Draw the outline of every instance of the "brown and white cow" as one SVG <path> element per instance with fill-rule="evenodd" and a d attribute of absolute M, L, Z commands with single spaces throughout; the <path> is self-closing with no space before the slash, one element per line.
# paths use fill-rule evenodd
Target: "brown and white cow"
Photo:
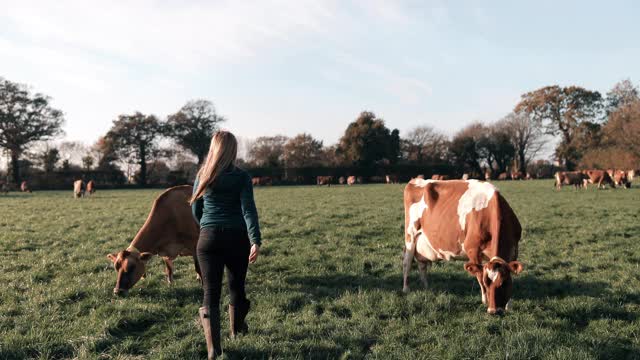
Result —
<path fill-rule="evenodd" d="M 253 177 L 252 180 L 252 185 L 255 186 L 271 186 L 273 183 L 273 181 L 271 177 L 267 177 L 266 176 L 262 177 Z"/>
<path fill-rule="evenodd" d="M 85 191 L 85 185 L 83 181 L 84 180 L 77 180 L 75 181 L 74 182 L 74 198 L 79 198 L 84 197 Z"/>
<path fill-rule="evenodd" d="M 125 250 L 106 255 L 112 262 L 117 273 L 117 280 L 113 291 L 115 295 L 125 295 L 145 274 L 146 264 L 153 255 L 161 256 L 165 264 L 165 274 L 170 285 L 173 281 L 174 259 L 178 256 L 193 256 L 196 272 L 200 279 L 200 271 L 196 255 L 196 248 L 199 235 L 199 227 L 193 216 L 188 202 L 192 194 L 192 186 L 188 185 L 171 187 L 157 197 L 145 222 L 129 245 Z"/>
<path fill-rule="evenodd" d="M 387 184 L 395 184 L 399 183 L 399 179 L 397 175 L 392 174 L 390 175 L 386 175 L 385 178 Z"/>
<path fill-rule="evenodd" d="M 86 193 L 88 193 L 90 195 L 94 194 L 96 190 L 95 188 L 95 184 L 93 180 L 91 180 L 87 182 L 86 187 Z"/>
<path fill-rule="evenodd" d="M 333 181 L 333 176 L 318 176 L 317 179 L 317 185 L 325 185 L 330 186 Z"/>
<path fill-rule="evenodd" d="M 615 184 L 611 176 L 608 171 L 600 170 L 584 170 L 583 173 L 588 177 L 586 183 L 585 181 L 584 187 L 587 188 L 587 183 L 596 184 L 598 189 L 605 188 L 605 184 L 609 184 L 613 188 L 615 188 Z"/>
<path fill-rule="evenodd" d="M 628 176 L 628 172 L 623 170 L 617 170 L 613 171 L 613 181 L 616 186 L 620 186 L 626 188 L 630 188 L 631 184 L 629 179 Z"/>
<path fill-rule="evenodd" d="M 584 187 L 586 187 L 586 183 L 588 179 L 588 175 L 584 174 L 583 172 L 577 171 L 558 171 L 554 176 L 555 179 L 554 186 L 557 190 L 561 190 L 562 186 L 569 185 L 569 186 L 573 185 L 577 189 Z"/>
<path fill-rule="evenodd" d="M 29 186 L 27 182 L 28 181 L 22 181 L 20 187 L 21 192 L 32 193 L 32 191 Z"/>
<path fill-rule="evenodd" d="M 344 176 L 340 176 L 342 177 L 339 177 L 338 182 L 340 185 L 344 185 L 346 182 L 346 178 Z"/>
<path fill-rule="evenodd" d="M 491 183 L 475 180 L 462 180 L 440 181 L 412 179 L 404 189 L 405 233 L 403 264 L 403 291 L 409 292 L 408 276 L 414 257 L 419 265 L 420 277 L 425 287 L 427 286 L 427 270 L 434 261 L 457 259 L 467 260 L 463 269 L 476 278 L 481 288 L 482 302 L 488 306 L 488 314 L 500 314 L 509 308 L 512 289 L 512 274 L 519 274 L 524 266 L 517 260 L 518 252 L 518 243 L 521 237 L 521 226 L 515 214 L 507 202 Z"/>
<path fill-rule="evenodd" d="M 356 177 L 354 176 L 348 176 L 347 179 L 347 185 L 349 185 L 350 186 L 355 184 L 356 182 Z"/>

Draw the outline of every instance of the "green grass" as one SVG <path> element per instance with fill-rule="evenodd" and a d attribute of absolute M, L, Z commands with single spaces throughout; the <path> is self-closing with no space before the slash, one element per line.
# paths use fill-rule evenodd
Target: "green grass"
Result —
<path fill-rule="evenodd" d="M 415 267 L 411 277 L 412 293 L 401 294 L 402 204 L 402 185 L 373 185 L 349 187 L 274 187 L 255 190 L 265 242 L 259 262 L 249 267 L 248 293 L 254 305 L 248 319 L 251 333 L 233 341 L 227 338 L 227 316 L 223 315 L 223 345 L 228 359 L 362 359 L 639 359 L 640 351 L 640 188 L 625 189 L 553 192 L 551 181 L 497 182 L 525 228 L 519 254 L 526 270 L 515 280 L 513 311 L 502 317 L 489 316 L 480 301 L 479 285 L 462 269 L 462 262 L 438 263 L 430 270 L 430 289 L 422 290 Z M 116 276 L 105 254 L 125 248 L 145 219 L 157 190 L 98 191 L 94 198 L 73 200 L 71 192 L 37 192 L 32 195 L 13 194 L 0 198 L 0 359 L 205 359 L 205 342 L 196 318 L 202 295 L 189 257 L 177 260 L 174 286 L 165 284 L 161 260 L 153 258 L 145 278 L 124 299 L 111 296 Z M 229 301 L 225 291 L 223 306 Z"/>

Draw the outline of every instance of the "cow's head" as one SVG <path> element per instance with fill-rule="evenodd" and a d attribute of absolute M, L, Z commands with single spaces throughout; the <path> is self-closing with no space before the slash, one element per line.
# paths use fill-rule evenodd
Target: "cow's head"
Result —
<path fill-rule="evenodd" d="M 504 313 L 511 298 L 513 285 L 512 274 L 517 275 L 522 271 L 523 265 L 518 261 L 507 262 L 499 257 L 493 257 L 489 262 L 483 265 L 472 263 L 466 263 L 464 267 L 467 272 L 474 276 L 481 276 L 481 280 L 486 292 L 487 301 L 486 303 L 488 307 L 487 312 L 490 314 L 500 314 Z"/>
<path fill-rule="evenodd" d="M 112 262 L 117 273 L 117 280 L 113 292 L 116 295 L 125 295 L 144 275 L 146 262 L 151 258 L 152 254 L 148 252 L 141 253 L 137 251 L 132 251 L 128 249 L 117 253 L 106 255 Z"/>

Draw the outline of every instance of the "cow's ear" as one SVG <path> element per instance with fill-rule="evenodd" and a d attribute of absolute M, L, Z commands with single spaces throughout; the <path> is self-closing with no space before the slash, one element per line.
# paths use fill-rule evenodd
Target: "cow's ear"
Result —
<path fill-rule="evenodd" d="M 147 261 L 153 256 L 153 254 L 149 252 L 144 252 L 140 254 L 140 258 L 141 260 L 146 262 Z"/>
<path fill-rule="evenodd" d="M 481 273 L 482 273 L 483 270 L 481 265 L 475 263 L 467 262 L 469 263 L 465 263 L 464 268 L 470 275 L 475 276 Z"/>
<path fill-rule="evenodd" d="M 115 262 L 117 258 L 117 254 L 113 253 L 113 254 L 111 253 L 107 255 L 107 258 L 111 260 L 113 262 Z"/>
<path fill-rule="evenodd" d="M 518 274 L 523 271 L 523 264 L 518 261 L 512 261 L 508 263 L 508 266 L 511 272 L 517 275 Z"/>

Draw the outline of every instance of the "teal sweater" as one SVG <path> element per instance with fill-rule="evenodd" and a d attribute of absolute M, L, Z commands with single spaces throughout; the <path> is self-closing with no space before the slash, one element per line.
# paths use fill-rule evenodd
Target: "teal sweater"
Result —
<path fill-rule="evenodd" d="M 236 167 L 232 167 L 219 175 L 213 184 L 205 191 L 204 196 L 192 204 L 192 211 L 194 216 L 201 228 L 214 227 L 225 227 L 246 229 L 250 240 L 252 244 L 261 245 L 261 236 L 257 211 L 254 200 L 252 183 L 249 174 L 245 171 Z M 200 180 L 196 178 L 193 188 L 195 193 Z"/>

